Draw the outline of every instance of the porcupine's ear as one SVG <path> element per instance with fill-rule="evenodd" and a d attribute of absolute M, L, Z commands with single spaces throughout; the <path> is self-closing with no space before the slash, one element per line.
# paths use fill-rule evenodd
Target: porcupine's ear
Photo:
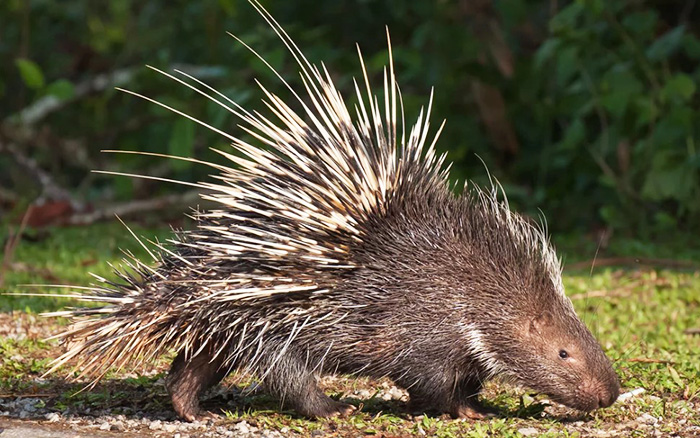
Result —
<path fill-rule="evenodd" d="M 543 311 L 533 318 L 530 322 L 527 328 L 527 334 L 531 337 L 541 336 L 546 329 L 553 324 L 553 315 L 548 311 Z"/>

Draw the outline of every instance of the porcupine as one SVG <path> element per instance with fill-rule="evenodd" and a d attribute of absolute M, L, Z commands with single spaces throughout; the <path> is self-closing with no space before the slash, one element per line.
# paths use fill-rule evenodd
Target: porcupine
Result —
<path fill-rule="evenodd" d="M 168 351 L 178 352 L 166 380 L 174 410 L 190 422 L 200 415 L 198 395 L 236 369 L 253 373 L 285 405 L 308 417 L 350 414 L 354 407 L 326 396 L 316 383 L 321 375 L 337 373 L 389 378 L 408 391 L 413 410 L 479 418 L 489 413 L 477 400 L 484 381 L 502 375 L 577 410 L 588 411 L 613 404 L 619 393 L 618 378 L 598 343 L 576 314 L 562 287 L 560 262 L 542 227 L 536 227 L 498 200 L 496 188 L 482 189 L 466 184 L 462 195 L 455 195 L 448 184 L 448 170 L 434 148 L 440 130 L 426 148 L 431 104 L 406 135 L 389 43 L 389 70 L 385 70 L 383 103 L 373 94 L 360 52 L 365 91 L 355 82 L 357 105 L 354 120 L 325 68 L 312 65 L 273 17 L 253 0 L 252 4 L 269 23 L 298 62 L 307 95 L 304 99 L 278 74 L 303 109 L 298 113 L 261 85 L 276 121 L 245 109 L 197 79 L 178 71 L 191 82 L 160 71 L 231 111 L 248 125 L 242 128 L 268 147 L 262 149 L 152 100 L 229 138 L 237 153 L 218 151 L 234 165 L 207 164 L 219 171 L 218 182 L 194 184 L 219 208 L 195 213 L 195 230 L 177 233 L 168 246 L 157 244 L 155 269 L 134 258 L 125 260 L 130 269 L 116 269 L 120 280 L 103 282 L 78 295 L 81 299 L 105 303 L 103 307 L 58 312 L 77 318 L 73 326 L 58 336 L 72 346 L 54 362 L 53 370 L 75 358 L 82 375 L 99 380 L 108 369 L 141 364 Z M 401 111 L 401 124 L 397 120 L 397 105 Z"/>

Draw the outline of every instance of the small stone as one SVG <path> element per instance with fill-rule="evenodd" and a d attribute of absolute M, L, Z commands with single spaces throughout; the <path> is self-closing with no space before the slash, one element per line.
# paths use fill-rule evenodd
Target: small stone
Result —
<path fill-rule="evenodd" d="M 178 426 L 173 424 L 166 424 L 163 429 L 167 432 L 171 433 L 176 431 L 178 428 Z"/>
<path fill-rule="evenodd" d="M 242 421 L 242 422 L 237 423 L 233 428 L 242 434 L 246 434 L 250 432 L 250 428 L 246 421 Z"/>
<path fill-rule="evenodd" d="M 389 395 L 390 395 L 392 399 L 398 400 L 402 399 L 404 395 L 404 391 L 400 390 L 398 387 L 394 386 L 389 390 Z"/>
<path fill-rule="evenodd" d="M 161 430 L 162 428 L 162 422 L 159 420 L 155 420 L 150 422 L 149 426 L 148 426 L 150 430 Z"/>
<path fill-rule="evenodd" d="M 113 431 L 117 431 L 122 432 L 126 430 L 126 428 L 123 422 L 119 421 L 118 421 L 111 425 L 110 430 Z"/>
<path fill-rule="evenodd" d="M 368 398 L 372 397 L 373 393 L 366 389 L 363 389 L 356 391 L 356 394 L 359 398 L 364 399 L 370 399 Z"/>
<path fill-rule="evenodd" d="M 109 423 L 105 422 L 101 424 L 100 423 L 99 429 L 102 430 L 109 430 L 111 429 L 111 425 Z"/>
<path fill-rule="evenodd" d="M 658 419 L 651 415 L 647 413 L 644 413 L 635 420 L 641 423 L 649 425 L 653 425 L 657 423 Z"/>
<path fill-rule="evenodd" d="M 522 434 L 524 436 L 532 436 L 538 434 L 539 434 L 539 430 L 535 428 L 531 427 L 524 427 L 526 428 L 522 428 L 518 429 L 518 433 Z"/>
<path fill-rule="evenodd" d="M 30 399 L 26 399 L 24 403 L 24 410 L 28 411 L 29 412 L 35 412 L 36 410 L 35 403 L 36 405 L 36 399 L 34 399 L 28 398 Z"/>
<path fill-rule="evenodd" d="M 56 422 L 60 420 L 60 414 L 59 414 L 55 412 L 53 412 L 45 414 L 45 418 L 50 422 Z"/>

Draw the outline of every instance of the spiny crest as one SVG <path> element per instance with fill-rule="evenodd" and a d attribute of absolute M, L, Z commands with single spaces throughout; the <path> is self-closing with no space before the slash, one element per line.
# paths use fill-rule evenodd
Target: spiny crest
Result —
<path fill-rule="evenodd" d="M 556 291 L 561 298 L 571 306 L 565 295 L 561 277 L 562 266 L 559 258 L 549 239 L 546 222 L 542 221 L 539 225 L 535 225 L 510 209 L 507 197 L 500 183 L 489 175 L 491 184 L 489 189 L 483 189 L 473 185 L 468 190 L 466 182 L 464 192 L 466 197 L 465 202 L 473 204 L 479 214 L 490 226 L 485 227 L 485 231 L 489 230 L 491 235 L 486 239 L 495 245 L 502 246 L 501 250 L 508 252 L 508 248 L 511 247 L 513 256 L 523 262 L 528 261 L 540 265 L 549 276 Z M 504 200 L 499 200 L 499 194 L 503 194 Z"/>
<path fill-rule="evenodd" d="M 422 179 L 421 183 L 442 184 L 446 183 L 447 173 L 439 171 L 445 156 L 435 157 L 434 142 L 426 148 L 431 102 L 406 137 L 402 110 L 389 46 L 389 71 L 384 72 L 383 113 L 380 101 L 372 92 L 364 63 L 360 54 L 366 96 L 355 81 L 357 101 L 355 121 L 325 67 L 319 68 L 308 61 L 297 46 L 272 16 L 257 3 L 252 3 L 275 31 L 297 61 L 307 96 L 303 98 L 256 52 L 232 35 L 260 58 L 292 93 L 302 108 L 300 115 L 278 97 L 259 84 L 268 99 L 264 102 L 277 120 L 272 120 L 256 112 L 250 112 L 211 87 L 184 72 L 175 71 L 192 82 L 153 68 L 162 74 L 190 88 L 234 114 L 247 124 L 241 128 L 269 148 L 264 150 L 181 112 L 149 98 L 124 90 L 178 113 L 228 138 L 238 154 L 217 151 L 236 165 L 231 167 L 205 163 L 219 170 L 218 183 L 203 183 L 195 185 L 209 192 L 202 197 L 220 203 L 223 209 L 197 216 L 214 220 L 222 217 L 240 224 L 247 224 L 259 232 L 259 224 L 242 214 L 247 212 L 270 221 L 290 219 L 320 236 L 327 232 L 343 231 L 357 239 L 362 239 L 360 224 L 371 214 L 382 214 L 392 191 L 403 177 Z M 239 233 L 227 227 L 206 230 L 224 233 L 231 243 L 225 250 L 231 257 L 253 247 L 273 257 L 296 253 L 330 254 L 342 251 L 346 248 L 328 248 L 317 242 L 299 240 L 298 230 L 291 230 L 285 235 L 260 235 L 253 239 L 247 232 Z M 402 111 L 401 138 L 397 138 L 397 105 Z"/>
<path fill-rule="evenodd" d="M 381 215 L 400 184 L 409 178 L 415 185 L 438 187 L 447 185 L 447 170 L 441 171 L 444 155 L 437 158 L 434 147 L 438 136 L 426 147 L 432 98 L 407 135 L 389 43 L 389 69 L 384 71 L 384 92 L 382 98 L 374 96 L 359 48 L 365 93 L 355 81 L 357 100 L 354 118 L 325 67 L 312 65 L 284 30 L 259 3 L 251 2 L 280 38 L 298 63 L 306 97 L 302 96 L 256 52 L 236 37 L 232 36 L 262 60 L 291 92 L 302 110 L 298 113 L 259 83 L 274 119 L 247 110 L 215 89 L 187 73 L 175 70 L 179 77 L 154 69 L 218 104 L 245 122 L 241 128 L 269 149 L 261 149 L 174 108 L 128 90 L 122 90 L 173 111 L 229 139 L 236 152 L 216 151 L 233 163 L 233 167 L 183 157 L 169 157 L 212 166 L 219 171 L 216 182 L 194 183 L 113 172 L 101 172 L 180 183 L 203 189 L 202 197 L 219 203 L 220 209 L 195 213 L 197 229 L 170 241 L 172 249 L 156 243 L 157 255 L 146 249 L 161 266 L 169 260 L 179 265 L 178 269 L 154 269 L 130 255 L 124 262 L 133 274 L 121 269 L 115 270 L 122 283 L 96 278 L 102 283 L 74 296 L 82 300 L 111 304 L 102 308 L 57 312 L 53 316 L 89 316 L 57 337 L 74 342 L 67 352 L 56 360 L 51 371 L 78 356 L 82 375 L 96 375 L 99 380 L 110 367 L 121 368 L 135 358 L 140 362 L 151 360 L 169 348 L 189 350 L 201 342 L 202 335 L 213 331 L 239 335 L 242 346 L 227 354 L 238 354 L 276 324 L 294 325 L 289 341 L 305 326 L 331 317 L 327 313 L 304 315 L 315 308 L 293 313 L 283 321 L 266 321 L 260 312 L 254 339 L 245 341 L 247 321 L 237 325 L 226 314 L 212 315 L 208 310 L 234 301 L 259 300 L 279 294 L 327 292 L 330 285 L 323 282 L 322 270 L 354 268 L 349 246 L 363 240 L 363 223 L 372 215 Z M 152 310 L 146 296 L 173 303 L 172 299 L 185 299 L 186 305 L 178 304 L 177 312 Z M 397 110 L 401 109 L 401 135 L 397 136 Z M 234 269 L 247 263 L 257 264 L 255 268 Z M 293 265 L 293 276 L 283 274 Z"/>

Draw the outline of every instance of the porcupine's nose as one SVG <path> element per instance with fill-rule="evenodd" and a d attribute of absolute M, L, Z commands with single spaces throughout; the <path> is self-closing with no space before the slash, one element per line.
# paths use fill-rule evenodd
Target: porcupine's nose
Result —
<path fill-rule="evenodd" d="M 591 411 L 596 409 L 608 407 L 614 403 L 618 397 L 620 388 L 617 378 L 607 381 L 603 379 L 598 379 L 594 378 L 585 380 L 583 384 L 579 388 L 582 399 L 582 404 L 579 409 L 587 411 Z"/>
<path fill-rule="evenodd" d="M 600 386 L 598 394 L 598 408 L 603 408 L 608 407 L 614 403 L 618 399 L 620 389 L 619 384 L 616 380 L 615 383 L 605 386 Z"/>

